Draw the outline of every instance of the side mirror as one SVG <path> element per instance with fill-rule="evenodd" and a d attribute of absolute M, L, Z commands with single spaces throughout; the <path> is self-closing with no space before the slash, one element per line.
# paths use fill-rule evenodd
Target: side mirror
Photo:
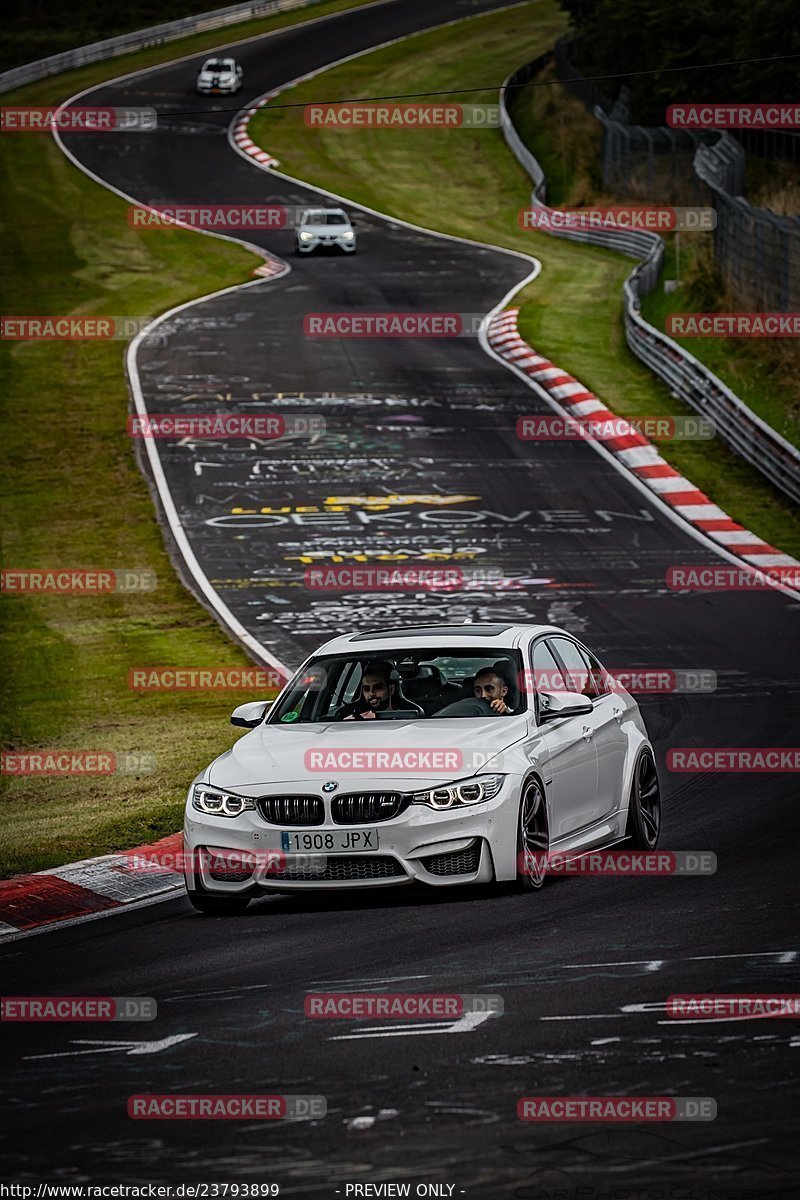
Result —
<path fill-rule="evenodd" d="M 545 722 L 556 719 L 589 714 L 593 711 L 591 698 L 578 693 L 567 692 L 549 693 L 544 692 L 539 694 L 539 712 L 541 721 Z"/>
<path fill-rule="evenodd" d="M 261 723 L 272 702 L 248 702 L 237 707 L 230 716 L 230 724 L 239 727 L 254 728 Z"/>

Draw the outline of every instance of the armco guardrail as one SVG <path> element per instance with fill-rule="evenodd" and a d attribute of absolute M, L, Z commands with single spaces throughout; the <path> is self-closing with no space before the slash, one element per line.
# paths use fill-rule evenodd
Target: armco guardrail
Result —
<path fill-rule="evenodd" d="M 242 3 L 161 24 L 73 49 L 0 73 L 0 94 L 16 87 L 94 62 L 108 59 L 130 52 L 177 39 L 190 34 L 208 31 L 273 13 L 311 6 L 323 2 L 318 0 L 252 0 L 248 3 Z"/>
<path fill-rule="evenodd" d="M 640 260 L 624 284 L 624 317 L 626 337 L 630 349 L 668 384 L 672 392 L 696 411 L 712 419 L 721 438 L 795 502 L 800 503 L 800 452 L 760 418 L 711 371 L 671 339 L 644 320 L 641 314 L 641 298 L 656 286 L 663 262 L 664 244 L 658 234 L 608 229 L 550 229 L 546 232 L 566 239 L 612 249 Z M 507 103 L 509 92 L 529 82 L 551 58 L 544 55 L 514 72 L 505 82 L 500 93 L 501 128 L 507 144 L 533 181 L 531 207 L 546 209 L 546 179 L 540 164 L 522 140 L 509 113 Z"/>

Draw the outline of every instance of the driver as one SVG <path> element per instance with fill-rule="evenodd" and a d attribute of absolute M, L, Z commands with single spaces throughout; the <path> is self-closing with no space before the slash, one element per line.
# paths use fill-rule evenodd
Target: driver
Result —
<path fill-rule="evenodd" d="M 361 699 L 348 705 L 343 711 L 347 714 L 340 718 L 345 720 L 364 719 L 374 719 L 378 711 L 396 711 L 393 701 L 395 693 L 395 684 L 390 680 L 394 667 L 386 660 L 372 660 L 365 665 L 362 676 L 361 687 Z"/>
<path fill-rule="evenodd" d="M 504 680 L 491 668 L 485 668 L 475 675 L 473 683 L 473 691 L 475 698 L 488 701 L 493 712 L 497 715 L 509 715 L 513 710 L 504 702 L 509 690 Z"/>

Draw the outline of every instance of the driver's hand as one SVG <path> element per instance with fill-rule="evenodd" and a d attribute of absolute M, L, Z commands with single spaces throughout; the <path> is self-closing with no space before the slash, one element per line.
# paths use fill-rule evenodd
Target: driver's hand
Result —
<path fill-rule="evenodd" d="M 490 702 L 491 707 L 497 715 L 504 715 L 510 712 L 510 709 L 502 699 L 498 698 Z"/>
<path fill-rule="evenodd" d="M 376 719 L 375 711 L 369 710 L 361 714 L 361 719 Z"/>

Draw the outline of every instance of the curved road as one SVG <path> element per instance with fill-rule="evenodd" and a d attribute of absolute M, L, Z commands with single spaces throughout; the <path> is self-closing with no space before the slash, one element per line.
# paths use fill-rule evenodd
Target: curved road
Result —
<path fill-rule="evenodd" d="M 334 1197 L 349 1183 L 452 1183 L 454 1196 L 570 1197 L 582 1188 L 748 1188 L 790 1196 L 800 1183 L 795 1146 L 798 1034 L 791 1020 L 671 1023 L 659 1006 L 672 992 L 799 992 L 795 943 L 797 785 L 791 775 L 671 775 L 664 770 L 665 848 L 715 851 L 719 872 L 710 878 L 559 880 L 534 897 L 488 892 L 265 899 L 238 921 L 199 918 L 179 899 L 15 942 L 2 951 L 7 993 L 153 995 L 160 1005 L 154 1026 L 14 1026 L 2 1087 L 14 1116 L 0 1127 L 0 1162 L 9 1178 L 69 1182 L 279 1182 L 285 1195 Z M 292 261 L 292 273 L 196 304 L 141 346 L 138 365 L 149 412 L 212 410 L 220 392 L 237 411 L 274 411 L 278 392 L 287 411 L 323 413 L 329 426 L 320 442 L 157 447 L 184 529 L 203 569 L 239 622 L 289 666 L 329 634 L 350 626 L 452 619 L 552 620 L 580 633 L 610 665 L 713 669 L 718 691 L 641 700 L 660 757 L 672 745 L 790 746 L 796 738 L 798 601 L 780 593 L 675 594 L 663 584 L 667 567 L 714 557 L 588 444 L 519 443 L 515 417 L 544 408 L 533 392 L 470 339 L 316 341 L 302 336 L 307 312 L 358 310 L 487 312 L 531 269 L 521 257 L 426 235 L 369 213 L 359 215 L 359 255 Z M 232 113 L 192 95 L 194 59 L 106 85 L 81 103 L 154 105 L 161 121 L 152 135 L 64 138 L 72 154 L 107 183 L 142 201 L 313 202 L 318 194 L 259 170 L 232 151 L 225 135 Z M 246 72 L 241 104 L 299 75 L 378 42 L 497 5 L 401 0 L 233 47 Z M 506 1011 L 472 1029 L 430 1033 L 304 1019 L 306 990 L 352 988 L 499 993 Z M 443 596 L 316 596 L 301 584 L 305 564 L 356 554 L 490 566 L 516 585 Z M 716 1097 L 716 1122 L 651 1126 L 522 1125 L 514 1117 L 519 1095 L 629 1092 Z M 307 1092 L 327 1096 L 328 1117 L 316 1122 L 131 1123 L 124 1107 L 132 1092 Z M 192 1034 L 145 1055 L 91 1045 L 103 1039 L 165 1039 Z M 286 258 L 292 235 L 281 231 L 247 238 Z M 407 498 L 387 509 L 369 498 L 391 493 Z"/>

